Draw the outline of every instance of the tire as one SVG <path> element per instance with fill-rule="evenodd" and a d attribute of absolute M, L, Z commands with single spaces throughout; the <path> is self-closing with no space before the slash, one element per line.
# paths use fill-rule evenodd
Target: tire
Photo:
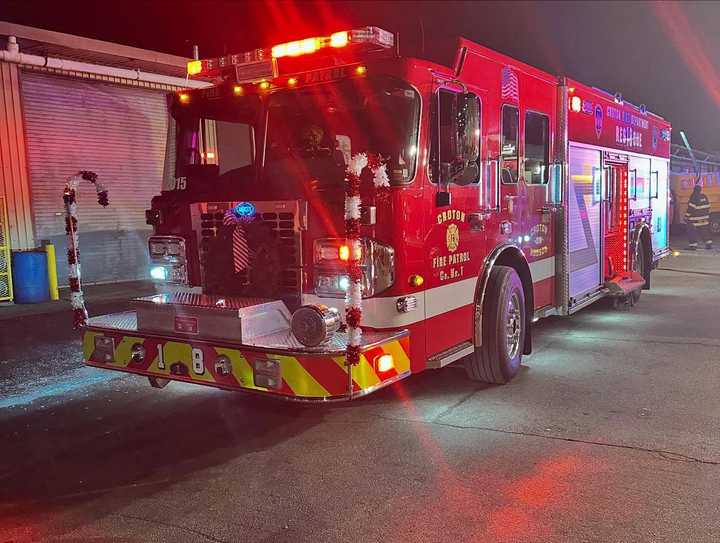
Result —
<path fill-rule="evenodd" d="M 635 249 L 635 253 L 633 256 L 632 271 L 639 273 L 648 284 L 648 275 L 649 273 L 647 259 L 647 254 L 645 248 L 645 242 L 641 239 L 639 239 Z M 643 287 L 634 291 L 630 295 L 630 301 L 633 305 L 639 301 Z"/>
<path fill-rule="evenodd" d="M 465 358 L 465 366 L 468 376 L 474 380 L 496 384 L 505 384 L 512 380 L 518 373 L 521 363 L 526 331 L 526 315 L 525 298 L 522 283 L 516 271 L 512 268 L 504 266 L 495 266 L 492 270 L 489 278 L 482 316 L 482 346 L 476 346 L 474 353 Z"/>

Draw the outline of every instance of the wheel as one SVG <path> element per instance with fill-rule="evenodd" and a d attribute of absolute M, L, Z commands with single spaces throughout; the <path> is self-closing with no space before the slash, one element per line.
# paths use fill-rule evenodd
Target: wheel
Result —
<path fill-rule="evenodd" d="M 632 271 L 636 272 L 647 281 L 647 267 L 645 245 L 645 243 L 641 238 L 636 245 L 632 263 Z M 629 301 L 632 306 L 639 301 L 642 290 L 642 288 L 634 291 L 629 295 Z"/>
<path fill-rule="evenodd" d="M 504 266 L 496 266 L 492 269 L 489 279 L 482 316 L 482 346 L 476 346 L 474 353 L 465 358 L 466 371 L 471 379 L 489 383 L 504 384 L 513 379 L 520 369 L 526 330 L 526 315 L 525 298 L 522 283 L 516 271 L 512 268 Z"/>

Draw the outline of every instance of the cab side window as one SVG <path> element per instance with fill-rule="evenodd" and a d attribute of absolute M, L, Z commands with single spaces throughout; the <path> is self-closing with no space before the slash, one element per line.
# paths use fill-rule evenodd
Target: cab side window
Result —
<path fill-rule="evenodd" d="M 518 138 L 519 128 L 519 114 L 517 106 L 503 105 L 502 110 L 501 158 L 501 178 L 503 184 L 512 184 L 517 183 L 518 178 L 519 162 Z"/>
<path fill-rule="evenodd" d="M 528 111 L 525 115 L 525 147 L 524 178 L 526 183 L 535 185 L 540 184 L 547 184 L 548 180 L 549 158 L 549 120 L 548 116 L 537 112 Z"/>
<path fill-rule="evenodd" d="M 466 114 L 467 124 L 463 125 L 460 121 L 463 117 L 461 110 L 460 95 L 456 92 L 445 89 L 440 89 L 433 113 L 433 128 L 431 136 L 431 163 L 432 181 L 438 183 L 440 163 L 461 160 L 463 155 L 472 163 L 476 163 L 480 160 L 481 106 L 479 98 L 472 93 L 470 99 L 476 101 L 477 107 L 472 114 Z M 479 168 L 466 168 L 459 176 L 461 184 L 479 183 L 480 179 Z M 457 150 L 457 156 L 450 156 L 440 150 L 449 148 Z"/>

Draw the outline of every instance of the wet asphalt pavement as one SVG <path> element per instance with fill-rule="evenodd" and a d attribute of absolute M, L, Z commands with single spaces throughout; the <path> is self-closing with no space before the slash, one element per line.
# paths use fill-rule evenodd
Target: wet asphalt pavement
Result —
<path fill-rule="evenodd" d="M 590 308 L 569 319 L 552 318 L 537 324 L 536 349 L 513 384 L 499 388 L 469 382 L 460 366 L 425 372 L 350 405 L 301 406 L 175 383 L 162 390 L 154 390 L 141 378 L 82 367 L 79 336 L 70 330 L 67 312 L 0 321 L 0 542 L 50 541 L 297 542 L 453 541 L 526 542 L 720 542 L 720 275 L 720 256 L 704 255 L 672 262 L 671 268 L 703 272 L 655 271 L 654 286 L 633 309 L 614 310 L 606 304 Z M 92 308 L 95 313 L 122 308 L 114 303 Z"/>

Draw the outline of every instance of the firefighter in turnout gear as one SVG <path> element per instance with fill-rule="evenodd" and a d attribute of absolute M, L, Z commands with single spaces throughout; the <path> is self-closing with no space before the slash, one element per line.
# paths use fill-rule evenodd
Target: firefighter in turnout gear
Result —
<path fill-rule="evenodd" d="M 688 233 L 689 245 L 688 249 L 696 251 L 699 239 L 704 239 L 706 249 L 712 249 L 712 241 L 709 230 L 710 204 L 708 198 L 702 191 L 702 187 L 698 184 L 694 188 L 693 192 L 689 200 L 685 220 L 688 226 Z"/>

